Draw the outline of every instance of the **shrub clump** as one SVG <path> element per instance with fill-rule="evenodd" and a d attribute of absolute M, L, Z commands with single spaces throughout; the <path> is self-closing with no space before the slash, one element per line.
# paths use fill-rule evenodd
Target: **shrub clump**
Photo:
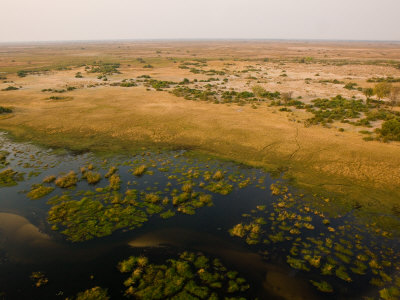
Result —
<path fill-rule="evenodd" d="M 9 86 L 6 88 L 2 89 L 2 91 L 8 91 L 15 90 L 19 90 L 19 88 L 14 86 Z"/>
<path fill-rule="evenodd" d="M 12 109 L 0 106 L 0 114 L 12 113 Z"/>
<path fill-rule="evenodd" d="M 377 133 L 378 133 L 380 138 L 381 138 L 385 141 L 400 141 L 400 118 L 395 118 L 384 122 L 381 129 L 377 129 Z"/>

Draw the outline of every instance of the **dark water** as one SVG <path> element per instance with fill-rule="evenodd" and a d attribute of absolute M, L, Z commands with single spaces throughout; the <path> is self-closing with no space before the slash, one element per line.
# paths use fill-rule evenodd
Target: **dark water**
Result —
<path fill-rule="evenodd" d="M 355 217 L 351 211 L 329 218 L 329 223 L 323 223 L 326 218 L 307 197 L 300 196 L 292 189 L 279 195 L 272 195 L 269 187 L 273 183 L 280 182 L 285 185 L 283 179 L 274 179 L 263 171 L 213 159 L 187 157 L 184 152 L 152 153 L 145 152 L 129 157 L 98 158 L 90 154 L 75 155 L 69 154 L 60 155 L 28 144 L 13 143 L 3 135 L 0 139 L 0 149 L 8 152 L 6 168 L 25 173 L 25 179 L 14 186 L 0 187 L 0 294 L 0 299 L 64 299 L 93 286 L 107 287 L 112 299 L 122 298 L 126 276 L 117 271 L 117 263 L 132 255 L 145 255 L 155 262 L 160 264 L 184 251 L 201 252 L 210 257 L 219 259 L 230 269 L 239 271 L 252 285 L 245 298 L 277 299 L 361 299 L 365 296 L 379 298 L 379 292 L 385 288 L 396 289 L 396 279 L 399 257 L 399 241 L 388 234 L 375 231 Z M 194 191 L 212 195 L 213 205 L 197 208 L 192 216 L 178 211 L 170 203 L 162 209 L 175 211 L 175 216 L 167 219 L 160 218 L 159 214 L 148 215 L 148 219 L 141 228 L 115 230 L 111 235 L 78 242 L 68 241 L 69 236 L 53 230 L 47 221 L 48 211 L 53 206 L 46 201 L 57 195 L 69 195 L 71 201 L 79 200 L 84 197 L 84 192 L 91 191 L 91 196 L 100 193 L 95 189 L 109 185 L 104 176 L 110 166 L 116 166 L 121 179 L 120 194 L 129 189 L 136 189 L 140 200 L 143 195 L 139 192 L 158 193 L 160 197 L 170 196 L 174 189 L 180 190 L 185 183 L 191 181 Z M 91 185 L 81 179 L 73 189 L 56 188 L 52 193 L 37 200 L 30 200 L 26 195 L 33 184 L 41 183 L 44 178 L 50 175 L 58 175 L 74 170 L 81 178 L 80 167 L 93 165 L 95 171 L 101 173 L 103 178 L 97 185 Z M 258 243 L 246 243 L 245 237 L 231 236 L 228 231 L 238 224 L 256 224 L 257 218 L 261 229 L 254 240 Z M 215 174 L 219 170 L 224 172 L 224 188 L 230 185 L 227 193 L 206 186 L 214 180 L 205 177 Z M 30 278 L 31 272 L 42 271 L 50 281 L 38 289 Z M 321 292 L 309 280 L 316 282 L 326 281 L 334 291 Z M 131 170 L 143 164 L 149 168 L 142 177 L 133 176 Z M 303 261 L 305 268 L 288 264 L 288 256 Z M 333 271 L 322 276 L 322 269 L 327 264 L 333 265 Z M 353 272 L 358 260 L 364 266 Z M 345 280 L 346 276 L 335 270 L 345 271 L 350 279 Z M 317 261 L 314 266 L 309 262 L 313 259 Z M 298 232 L 289 232 L 294 228 L 299 228 Z"/>

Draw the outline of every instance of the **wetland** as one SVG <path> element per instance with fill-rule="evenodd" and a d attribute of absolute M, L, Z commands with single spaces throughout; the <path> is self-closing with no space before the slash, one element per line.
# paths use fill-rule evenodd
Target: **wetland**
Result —
<path fill-rule="evenodd" d="M 72 43 L 37 45 L 0 44 L 0 299 L 366 299 L 400 299 L 400 108 L 399 104 L 400 50 L 397 43 L 251 42 L 126 42 Z"/>
<path fill-rule="evenodd" d="M 297 299 L 358 298 L 361 294 L 372 299 L 384 295 L 398 295 L 400 279 L 397 275 L 400 245 L 395 232 L 381 230 L 357 215 L 357 207 L 347 210 L 337 206 L 334 198 L 305 194 L 290 185 L 283 173 L 271 175 L 263 170 L 204 156 L 194 156 L 183 150 L 154 152 L 146 150 L 131 155 L 101 156 L 90 153 L 81 154 L 63 153 L 29 144 L 14 142 L 4 134 L 0 138 L 1 151 L 5 156 L 2 171 L 0 229 L 1 277 L 2 297 L 40 299 L 46 298 L 97 299 L 128 297 L 143 299 Z M 295 287 L 294 291 L 288 291 L 283 287 L 288 283 Z"/>

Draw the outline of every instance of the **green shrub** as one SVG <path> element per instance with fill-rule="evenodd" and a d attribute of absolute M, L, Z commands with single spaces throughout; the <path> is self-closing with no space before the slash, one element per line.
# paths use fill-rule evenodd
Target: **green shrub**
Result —
<path fill-rule="evenodd" d="M 385 141 L 400 141 L 400 118 L 396 118 L 384 122 L 381 129 L 377 129 L 377 133 L 379 133 L 379 136 Z"/>
<path fill-rule="evenodd" d="M 374 92 L 378 98 L 379 100 L 389 95 L 391 91 L 392 87 L 393 86 L 389 83 L 385 82 L 381 82 L 377 84 L 376 84 L 374 88 Z"/>
<path fill-rule="evenodd" d="M 0 106 L 0 114 L 11 113 L 12 113 L 12 109 Z"/>
<path fill-rule="evenodd" d="M 13 86 L 9 86 L 6 88 L 2 89 L 2 91 L 6 91 L 17 90 L 20 88 Z"/>
<path fill-rule="evenodd" d="M 150 87 L 152 87 L 157 90 L 160 90 L 164 88 L 170 88 L 170 85 L 178 84 L 175 82 L 167 81 L 163 81 L 152 79 L 147 82 L 152 86 Z"/>
<path fill-rule="evenodd" d="M 22 70 L 21 70 L 17 72 L 17 75 L 20 77 L 26 77 L 28 73 L 28 71 Z"/>
<path fill-rule="evenodd" d="M 72 97 L 68 97 L 62 96 L 64 97 L 60 96 L 52 96 L 47 99 L 52 100 L 63 100 L 72 99 Z"/>
<path fill-rule="evenodd" d="M 350 90 L 354 90 L 357 85 L 357 83 L 354 83 L 350 82 L 348 83 L 343 87 L 346 89 Z"/>
<path fill-rule="evenodd" d="M 100 73 L 104 75 L 120 74 L 120 71 L 117 69 L 120 67 L 120 63 L 109 63 L 101 62 L 101 61 L 94 64 L 88 69 L 87 70 L 88 73 Z"/>
<path fill-rule="evenodd" d="M 400 82 L 400 78 L 396 78 L 389 76 L 387 77 L 373 77 L 368 79 L 367 82 Z"/>
<path fill-rule="evenodd" d="M 138 85 L 134 82 L 121 82 L 119 85 L 119 86 L 124 87 L 133 87 Z"/>

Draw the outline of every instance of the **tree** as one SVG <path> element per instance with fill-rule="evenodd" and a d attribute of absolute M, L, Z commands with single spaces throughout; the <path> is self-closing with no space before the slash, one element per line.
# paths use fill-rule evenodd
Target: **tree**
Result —
<path fill-rule="evenodd" d="M 375 91 L 371 88 L 364 88 L 363 91 L 363 93 L 366 97 L 366 102 L 369 103 L 370 101 L 370 97 L 373 96 L 374 92 Z"/>
<path fill-rule="evenodd" d="M 292 98 L 293 92 L 291 91 L 287 92 L 283 93 L 282 92 L 281 97 L 285 104 L 286 107 L 288 103 Z"/>
<path fill-rule="evenodd" d="M 264 97 L 264 95 L 265 95 L 267 91 L 262 86 L 258 85 L 254 85 L 252 88 L 252 90 L 255 96 L 258 98 Z"/>
<path fill-rule="evenodd" d="M 386 97 L 390 94 L 392 87 L 393 86 L 389 83 L 385 82 L 379 82 L 381 83 L 376 84 L 374 88 L 374 92 L 378 98 L 378 100 L 380 100 L 385 97 Z"/>
<path fill-rule="evenodd" d="M 390 99 L 390 103 L 393 109 L 394 106 L 398 104 L 400 95 L 400 87 L 398 86 L 392 86 L 389 97 Z"/>

